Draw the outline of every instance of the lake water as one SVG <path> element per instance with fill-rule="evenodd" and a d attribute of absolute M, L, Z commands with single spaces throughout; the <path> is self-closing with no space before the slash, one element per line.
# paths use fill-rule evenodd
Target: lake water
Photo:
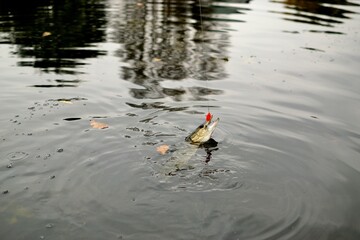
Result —
<path fill-rule="evenodd" d="M 8 1 L 0 0 L 0 235 L 2 240 L 57 239 L 158 239 L 271 240 L 284 239 L 359 240 L 360 233 L 360 2 L 356 0 L 223 0 L 202 2 L 203 35 L 201 31 L 198 2 L 194 1 L 67 0 L 61 1 Z M 213 137 L 218 146 L 195 149 L 186 169 L 169 174 L 164 173 L 163 167 L 176 152 L 194 150 L 183 139 L 204 121 L 208 108 L 215 117 L 221 118 Z M 171 149 L 162 156 L 156 149 L 163 144 Z M 92 123 L 105 123 L 109 128 L 97 129 Z"/>

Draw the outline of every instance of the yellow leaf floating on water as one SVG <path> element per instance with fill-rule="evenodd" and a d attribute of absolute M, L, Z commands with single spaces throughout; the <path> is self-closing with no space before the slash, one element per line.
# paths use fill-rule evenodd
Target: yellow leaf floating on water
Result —
<path fill-rule="evenodd" d="M 156 57 L 151 60 L 154 62 L 160 62 L 163 61 L 159 58 L 156 58 Z"/>
<path fill-rule="evenodd" d="M 91 120 L 90 123 L 91 127 L 97 129 L 105 129 L 109 127 L 107 124 L 95 121 L 96 120 Z"/>
<path fill-rule="evenodd" d="M 158 146 L 156 149 L 156 151 L 162 155 L 166 154 L 166 153 L 169 149 L 169 145 L 161 145 L 162 146 Z"/>
<path fill-rule="evenodd" d="M 51 35 L 51 32 L 44 32 L 42 35 L 42 37 L 46 37 Z"/>

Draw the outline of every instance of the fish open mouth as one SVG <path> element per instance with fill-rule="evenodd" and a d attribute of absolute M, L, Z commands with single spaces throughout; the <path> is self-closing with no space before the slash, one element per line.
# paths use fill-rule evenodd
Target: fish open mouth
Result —
<path fill-rule="evenodd" d="M 213 133 L 220 119 L 218 117 L 215 121 L 211 122 L 211 121 L 209 122 L 207 127 L 209 132 L 210 132 L 210 135 Z"/>

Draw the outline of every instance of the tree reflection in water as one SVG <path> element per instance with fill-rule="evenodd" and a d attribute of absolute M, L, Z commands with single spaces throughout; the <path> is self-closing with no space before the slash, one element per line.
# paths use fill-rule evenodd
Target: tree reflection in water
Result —
<path fill-rule="evenodd" d="M 0 0 L 0 43 L 17 45 L 14 53 L 24 59 L 18 62 L 18 66 L 24 66 L 38 68 L 45 72 L 52 72 L 64 74 L 79 74 L 78 66 L 88 64 L 83 59 L 94 58 L 107 53 L 93 45 L 107 40 L 105 29 L 112 29 L 111 40 L 121 44 L 121 48 L 116 53 L 122 60 L 121 78 L 141 86 L 139 89 L 131 89 L 132 94 L 136 99 L 148 98 L 155 99 L 170 96 L 175 100 L 180 101 L 185 94 L 190 94 L 191 98 L 198 100 L 209 94 L 220 94 L 222 91 L 195 87 L 185 88 L 181 87 L 165 88 L 159 84 L 164 80 L 173 80 L 178 81 L 191 78 L 201 80 L 218 80 L 227 76 L 225 67 L 230 39 L 229 30 L 231 22 L 242 22 L 241 15 L 250 9 L 246 7 L 250 0 L 222 0 L 214 2 L 210 0 L 203 0 L 203 12 L 204 36 L 201 37 L 198 1 L 165 0 L 147 1 L 80 0 L 76 1 L 68 0 L 53 1 L 49 0 L 28 1 L 22 0 L 16 0 L 10 1 Z M 345 19 L 349 18 L 353 12 L 340 7 L 350 5 L 359 5 L 358 3 L 348 0 L 273 0 L 286 5 L 286 10 L 282 13 L 287 20 L 328 27 L 341 23 Z M 201 46 L 201 38 L 204 42 L 204 52 Z M 47 37 L 43 33 L 50 33 Z M 325 33 L 337 33 L 329 31 Z"/>
<path fill-rule="evenodd" d="M 16 44 L 17 48 L 16 53 L 25 59 L 17 63 L 21 66 L 31 66 L 35 68 L 39 68 L 43 71 L 48 72 L 71 74 L 78 73 L 74 68 L 86 64 L 80 60 L 90 58 L 94 58 L 105 53 L 100 50 L 85 48 L 90 46 L 94 43 L 103 42 L 105 39 L 105 30 L 106 22 L 104 1 L 98 0 L 80 0 L 76 1 L 68 0 L 52 1 L 48 0 L 32 1 L 15 0 L 13 1 L 0 1 L 0 15 L 1 21 L 0 28 L 0 32 L 8 33 L 8 36 L 3 38 L 0 42 L 7 43 Z"/>
<path fill-rule="evenodd" d="M 122 44 L 123 48 L 118 51 L 118 56 L 128 65 L 121 67 L 122 78 L 143 87 L 130 89 L 134 98 L 141 99 L 155 99 L 170 97 L 177 101 L 182 100 L 185 95 L 190 95 L 192 100 L 202 100 L 204 96 L 214 94 L 221 94 L 220 90 L 207 89 L 202 87 L 189 87 L 165 88 L 159 83 L 164 80 L 173 80 L 178 81 L 191 78 L 201 80 L 217 80 L 226 77 L 224 64 L 227 60 L 227 49 L 229 45 L 228 22 L 243 22 L 232 17 L 232 14 L 238 14 L 249 9 L 239 7 L 214 5 L 211 1 L 203 1 L 202 7 L 203 17 L 204 36 L 201 36 L 201 31 L 198 1 L 188 2 L 172 0 L 166 1 L 139 2 L 127 1 L 120 11 L 118 18 L 113 18 L 113 39 Z M 232 1 L 236 3 L 246 3 L 249 1 Z"/>
<path fill-rule="evenodd" d="M 281 13 L 287 16 L 284 19 L 291 21 L 299 22 L 304 23 L 321 26 L 333 27 L 334 24 L 339 24 L 343 23 L 343 19 L 348 19 L 350 14 L 354 14 L 354 12 L 347 10 L 343 9 L 342 6 L 360 6 L 356 3 L 346 0 L 281 0 L 279 1 L 275 0 L 274 2 L 283 3 L 288 11 L 283 12 Z"/>

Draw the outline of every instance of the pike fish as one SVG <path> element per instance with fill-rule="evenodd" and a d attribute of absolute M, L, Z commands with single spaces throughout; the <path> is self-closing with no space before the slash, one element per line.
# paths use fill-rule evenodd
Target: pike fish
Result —
<path fill-rule="evenodd" d="M 211 137 L 217 126 L 219 121 L 219 117 L 214 121 L 212 121 L 211 117 L 198 127 L 189 135 L 184 140 L 189 143 L 173 152 L 173 155 L 163 164 L 165 172 L 165 174 L 170 175 L 176 175 L 176 172 L 179 171 L 193 168 L 188 162 L 200 147 L 209 148 L 206 144 L 212 142 L 209 140 L 213 140 L 212 144 L 208 145 L 214 145 L 214 141 L 217 144 L 215 140 L 211 139 Z"/>

